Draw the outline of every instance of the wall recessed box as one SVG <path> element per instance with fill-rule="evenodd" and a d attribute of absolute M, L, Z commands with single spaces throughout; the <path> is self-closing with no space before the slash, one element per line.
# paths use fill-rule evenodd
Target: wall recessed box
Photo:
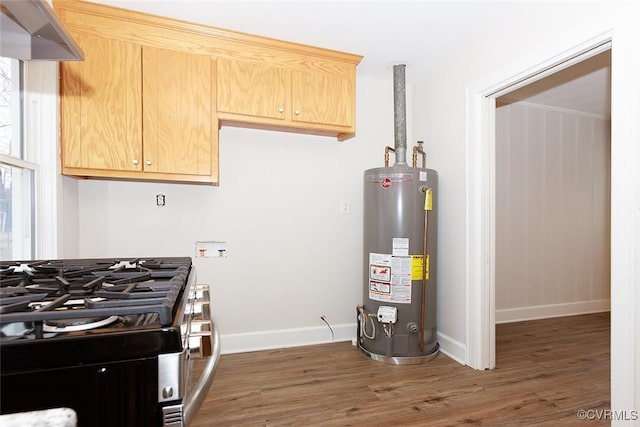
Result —
<path fill-rule="evenodd" d="M 209 241 L 196 241 L 196 258 L 218 258 L 222 259 L 228 257 L 228 252 L 227 243 L 223 241 L 215 241 L 213 240 Z"/>

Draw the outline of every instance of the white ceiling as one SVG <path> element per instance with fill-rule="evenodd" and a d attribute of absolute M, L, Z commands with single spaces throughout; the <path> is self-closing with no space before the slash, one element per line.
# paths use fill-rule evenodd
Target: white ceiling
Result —
<path fill-rule="evenodd" d="M 484 33 L 492 31 L 492 26 L 487 23 L 513 19 L 522 14 L 524 2 L 514 1 L 442 1 L 425 0 L 401 1 L 349 0 L 341 1 L 319 0 L 267 0 L 257 1 L 235 0 L 95 0 L 95 2 L 123 7 L 238 31 L 348 52 L 365 56 L 357 71 L 361 75 L 390 77 L 393 64 L 406 63 L 408 68 L 428 68 L 470 44 Z"/>
<path fill-rule="evenodd" d="M 608 50 L 540 80 L 502 96 L 498 101 L 503 103 L 522 102 L 551 106 L 568 110 L 572 110 L 610 117 L 611 93 L 611 51 Z"/>
<path fill-rule="evenodd" d="M 358 75 L 376 78 L 391 78 L 393 64 L 407 64 L 407 82 L 472 44 L 481 37 L 498 33 L 508 35 L 509 31 L 517 31 L 523 22 L 544 18 L 560 8 L 578 12 L 587 2 L 575 1 L 497 0 L 367 0 L 332 1 L 328 0 L 182 0 L 93 0 L 97 2 L 238 31 L 363 55 L 363 59 L 358 68 Z M 609 93 L 603 93 L 603 87 L 608 87 L 607 72 L 595 70 L 591 73 L 573 72 L 581 80 L 564 85 L 557 82 L 545 86 L 540 83 L 536 87 L 546 91 L 544 95 L 526 100 L 530 102 L 558 103 L 558 107 L 602 114 Z M 524 99 L 532 95 L 523 91 L 519 96 Z M 564 79 L 572 76 L 564 73 Z"/>

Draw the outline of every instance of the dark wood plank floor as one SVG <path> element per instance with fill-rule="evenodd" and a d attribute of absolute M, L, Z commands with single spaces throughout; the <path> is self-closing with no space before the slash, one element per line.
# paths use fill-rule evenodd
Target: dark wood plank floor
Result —
<path fill-rule="evenodd" d="M 578 410 L 602 410 L 610 408 L 610 390 L 609 313 L 595 314 L 497 325 L 497 367 L 492 371 L 479 371 L 463 366 L 441 354 L 431 361 L 421 365 L 403 366 L 388 365 L 371 360 L 347 342 L 222 356 L 211 391 L 191 427 L 220 426 L 446 426 L 473 425 L 502 426 L 584 426 L 610 425 L 606 420 L 581 421 L 576 414 Z"/>

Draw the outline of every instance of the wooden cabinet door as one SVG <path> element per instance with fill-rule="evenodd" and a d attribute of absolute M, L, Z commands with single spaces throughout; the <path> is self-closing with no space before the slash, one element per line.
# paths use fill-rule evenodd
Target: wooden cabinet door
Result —
<path fill-rule="evenodd" d="M 141 94 L 141 47 L 136 44 L 94 36 L 76 31 L 72 34 L 84 53 L 85 60 L 81 62 L 63 62 L 61 66 L 61 80 L 63 168 L 78 168 L 129 171 L 141 170 L 142 131 Z"/>
<path fill-rule="evenodd" d="M 143 47 L 143 89 L 144 171 L 173 174 L 206 175 L 217 174 L 217 122 L 213 105 L 214 99 L 214 60 L 208 56 L 151 47 Z"/>
<path fill-rule="evenodd" d="M 220 57 L 217 61 L 217 108 L 219 112 L 246 115 L 257 117 L 276 119 L 286 119 L 288 106 L 286 102 L 287 71 L 283 68 L 267 64 L 261 64 L 238 60 L 231 60 Z"/>
<path fill-rule="evenodd" d="M 354 83 L 352 78 L 342 76 L 311 71 L 292 71 L 292 105 L 293 113 L 291 117 L 291 121 L 350 127 L 355 123 L 353 118 L 355 97 Z"/>

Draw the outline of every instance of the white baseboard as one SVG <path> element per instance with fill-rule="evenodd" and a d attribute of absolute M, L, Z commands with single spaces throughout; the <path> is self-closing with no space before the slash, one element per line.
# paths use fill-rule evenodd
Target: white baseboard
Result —
<path fill-rule="evenodd" d="M 605 300 L 598 300 L 546 305 L 535 306 L 496 310 L 495 315 L 496 324 L 556 317 L 560 317 L 601 312 L 610 311 L 610 299 Z"/>
<path fill-rule="evenodd" d="M 221 354 L 229 354 L 283 348 L 347 341 L 352 341 L 356 336 L 356 323 L 349 324 L 331 325 L 334 333 L 332 338 L 331 330 L 326 326 L 290 329 L 221 335 L 220 340 Z"/>
<path fill-rule="evenodd" d="M 445 334 L 438 332 L 437 335 L 438 342 L 440 346 L 440 352 L 441 352 L 450 358 L 463 365 L 466 365 L 465 361 L 466 353 L 466 346 L 462 343 L 452 338 Z"/>
<path fill-rule="evenodd" d="M 233 334 L 221 335 L 221 354 L 228 354 L 303 346 L 334 342 L 353 341 L 356 337 L 357 328 L 355 323 L 332 325 L 333 335 L 328 327 L 324 326 Z M 496 323 L 503 323 L 601 312 L 610 311 L 610 300 L 596 300 L 572 303 L 547 305 L 498 310 L 495 313 Z M 442 353 L 459 363 L 465 366 L 466 352 L 466 345 L 445 334 L 438 332 L 438 342 Z"/>
<path fill-rule="evenodd" d="M 356 323 L 348 324 L 332 325 L 334 333 L 333 337 L 328 327 L 320 327 L 302 328 L 234 334 L 221 335 L 221 354 L 229 354 L 283 348 L 348 341 L 352 341 L 356 339 L 357 328 Z M 461 343 L 444 334 L 438 332 L 437 336 L 441 352 L 464 366 L 466 347 Z"/>

